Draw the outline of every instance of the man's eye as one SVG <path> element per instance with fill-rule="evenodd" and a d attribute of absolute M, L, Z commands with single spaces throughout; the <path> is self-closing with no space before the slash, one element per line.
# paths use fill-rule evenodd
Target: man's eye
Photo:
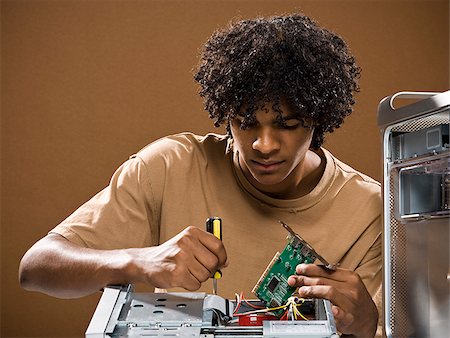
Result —
<path fill-rule="evenodd" d="M 285 121 L 281 126 L 282 128 L 290 130 L 296 129 L 301 125 L 299 121 Z"/>

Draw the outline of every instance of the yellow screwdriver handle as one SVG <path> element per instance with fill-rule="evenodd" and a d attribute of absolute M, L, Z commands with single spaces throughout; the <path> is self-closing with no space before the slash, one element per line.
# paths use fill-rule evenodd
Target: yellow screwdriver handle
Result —
<path fill-rule="evenodd" d="M 219 239 L 222 240 L 222 222 L 221 218 L 217 217 L 211 217 L 207 219 L 206 224 L 206 231 L 212 234 Z M 213 277 L 214 279 L 218 279 L 222 277 L 222 274 L 220 270 L 219 270 L 215 272 Z"/>

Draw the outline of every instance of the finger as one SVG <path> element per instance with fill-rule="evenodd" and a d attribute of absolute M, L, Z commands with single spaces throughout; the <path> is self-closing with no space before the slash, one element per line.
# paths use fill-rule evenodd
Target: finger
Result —
<path fill-rule="evenodd" d="M 192 268 L 190 268 L 189 264 L 182 264 L 176 266 L 176 267 L 171 274 L 169 274 L 165 280 L 171 280 L 168 287 L 181 287 L 185 289 L 190 291 L 194 291 L 200 289 L 201 283 L 195 276 Z"/>
<path fill-rule="evenodd" d="M 201 286 L 201 282 L 198 281 L 197 278 L 196 279 L 192 273 L 190 275 L 190 279 L 189 277 L 184 279 L 183 280 L 182 284 L 180 285 L 179 286 L 189 291 L 194 291 L 198 290 Z"/>
<path fill-rule="evenodd" d="M 195 258 L 203 267 L 209 271 L 209 275 L 213 274 L 216 271 L 220 268 L 218 257 L 206 247 L 204 246 L 200 243 L 200 245 L 198 245 L 193 248 L 193 252 L 192 252 Z"/>
<path fill-rule="evenodd" d="M 352 314 L 346 312 L 339 307 L 334 305 L 332 305 L 332 311 L 337 328 L 340 332 L 346 332 L 349 327 L 353 324 L 354 318 Z"/>
<path fill-rule="evenodd" d="M 347 296 L 343 294 L 336 288 L 332 286 L 326 285 L 315 285 L 313 286 L 301 286 L 298 290 L 299 296 L 305 298 L 316 298 L 327 299 L 334 305 L 338 306 L 342 309 L 349 309 L 354 308 L 350 300 Z"/>
<path fill-rule="evenodd" d="M 197 260 L 195 260 L 187 267 L 191 275 L 200 283 L 202 283 L 209 279 L 213 273 L 208 270 L 204 265 Z"/>
<path fill-rule="evenodd" d="M 196 227 L 188 226 L 183 232 L 179 234 L 178 243 L 179 246 L 193 252 L 197 250 L 202 247 L 206 248 L 206 250 L 216 256 L 218 262 L 212 270 L 216 271 L 220 267 L 221 267 L 225 264 L 227 257 L 223 243 L 218 238 L 211 234 Z"/>
<path fill-rule="evenodd" d="M 225 248 L 222 241 L 216 237 L 212 234 L 202 230 L 198 229 L 201 232 L 198 237 L 200 243 L 204 246 L 217 257 L 218 262 L 217 266 L 220 267 L 227 265 L 227 256 Z"/>
<path fill-rule="evenodd" d="M 288 285 L 292 287 L 297 287 L 302 286 L 298 284 L 297 280 L 297 276 L 290 276 L 288 279 Z"/>
<path fill-rule="evenodd" d="M 296 273 L 299 275 L 325 277 L 333 280 L 345 282 L 347 279 L 350 271 L 344 269 L 338 268 L 336 270 L 332 270 L 328 269 L 322 265 L 308 264 L 300 264 L 296 266 Z"/>
<path fill-rule="evenodd" d="M 340 322 L 344 320 L 345 318 L 345 313 L 340 307 L 333 305 L 332 306 L 332 311 L 335 321 L 339 321 Z"/>
<path fill-rule="evenodd" d="M 193 227 L 189 227 L 169 241 L 174 243 L 165 242 L 165 244 L 169 246 L 171 245 L 175 247 L 170 250 L 172 259 L 176 266 L 178 271 L 174 275 L 175 280 L 178 280 L 178 285 L 183 284 L 182 279 L 186 274 L 190 274 L 199 283 L 206 281 L 218 268 L 218 258 L 201 243 L 198 238 L 202 231 Z M 194 286 L 189 286 L 189 289 L 195 288 L 195 284 Z"/>
<path fill-rule="evenodd" d="M 320 285 L 324 285 L 331 286 L 337 289 L 341 290 L 345 290 L 347 289 L 345 283 L 343 282 L 324 277 L 311 277 L 300 275 L 293 275 L 288 278 L 288 283 L 290 286 L 297 287 L 307 286 Z"/>
<path fill-rule="evenodd" d="M 188 232 L 188 236 L 183 237 L 189 239 L 184 242 L 185 249 L 184 254 L 184 262 L 191 273 L 199 282 L 203 282 L 210 278 L 213 273 L 219 269 L 219 264 L 217 256 L 201 243 L 198 236 L 202 234 L 203 232 L 195 228 L 191 228 Z"/>

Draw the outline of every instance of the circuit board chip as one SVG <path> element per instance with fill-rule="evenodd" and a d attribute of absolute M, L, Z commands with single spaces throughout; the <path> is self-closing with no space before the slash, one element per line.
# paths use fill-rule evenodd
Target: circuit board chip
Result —
<path fill-rule="evenodd" d="M 274 275 L 270 281 L 267 286 L 268 290 L 272 292 L 273 293 L 278 285 L 280 281 L 279 281 Z"/>

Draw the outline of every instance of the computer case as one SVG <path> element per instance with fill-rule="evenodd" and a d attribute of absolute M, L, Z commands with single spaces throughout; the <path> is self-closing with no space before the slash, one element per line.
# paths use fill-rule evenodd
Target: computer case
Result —
<path fill-rule="evenodd" d="M 450 91 L 440 93 L 420 92 L 401 92 L 383 99 L 378 106 L 378 122 L 382 138 L 383 189 L 383 304 L 384 334 L 388 337 L 448 337 L 450 325 L 450 270 L 449 266 L 450 218 L 450 150 L 449 145 Z M 402 101 L 404 105 L 396 107 Z"/>

